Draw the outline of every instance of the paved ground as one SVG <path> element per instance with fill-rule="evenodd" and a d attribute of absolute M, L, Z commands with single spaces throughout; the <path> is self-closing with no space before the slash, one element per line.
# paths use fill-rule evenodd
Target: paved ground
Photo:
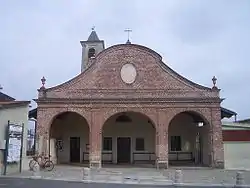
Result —
<path fill-rule="evenodd" d="M 73 182 L 63 181 L 47 180 L 43 180 L 35 179 L 37 180 L 32 179 L 6 178 L 0 178 L 0 187 L 9 188 L 70 188 L 68 187 L 73 188 L 135 188 L 133 187 L 140 188 L 146 187 L 149 188 L 153 188 L 154 186 L 136 185 L 122 184 L 124 185 L 119 184 L 115 184 L 97 183 L 91 183 Z"/>
<path fill-rule="evenodd" d="M 162 171 L 158 171 L 153 168 L 116 168 L 103 168 L 99 171 L 93 171 L 90 180 L 95 182 L 116 183 L 152 184 L 161 184 L 168 185 L 173 183 L 175 171 L 175 168 L 171 168 L 167 170 Z M 188 169 L 182 169 L 183 175 L 183 183 L 219 184 L 235 184 L 236 171 L 232 171 L 210 169 L 200 168 L 198 169 L 190 168 Z M 56 166 L 54 170 L 50 172 L 41 171 L 39 175 L 43 178 L 48 179 L 66 180 L 73 181 L 83 181 L 83 172 L 82 167 L 69 166 Z M 27 171 L 20 174 L 12 174 L 9 176 L 18 177 L 26 177 L 33 176 L 31 172 Z M 250 185 L 250 171 L 244 171 L 245 181 L 246 184 Z"/>
<path fill-rule="evenodd" d="M 203 186 L 195 186 L 191 185 L 187 186 L 161 185 L 149 185 L 119 184 L 99 183 L 88 183 L 78 182 L 60 181 L 52 180 L 34 179 L 14 178 L 9 178 L 1 177 L 0 180 L 0 187 L 9 188 L 69 188 L 67 187 L 74 188 L 167 188 L 182 187 L 203 188 L 210 187 L 209 185 Z M 226 186 L 213 186 L 213 188 L 221 188 L 226 187 Z M 232 188 L 234 186 L 227 186 L 228 188 Z"/>

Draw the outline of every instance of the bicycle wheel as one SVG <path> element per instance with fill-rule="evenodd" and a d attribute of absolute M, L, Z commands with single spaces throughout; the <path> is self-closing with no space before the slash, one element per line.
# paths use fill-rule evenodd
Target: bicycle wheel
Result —
<path fill-rule="evenodd" d="M 31 159 L 29 163 L 29 167 L 31 171 L 32 170 L 33 172 L 34 167 L 36 163 L 37 162 L 33 159 Z"/>
<path fill-rule="evenodd" d="M 52 171 L 54 167 L 54 165 L 52 161 L 46 161 L 44 165 L 44 168 L 49 171 Z"/>

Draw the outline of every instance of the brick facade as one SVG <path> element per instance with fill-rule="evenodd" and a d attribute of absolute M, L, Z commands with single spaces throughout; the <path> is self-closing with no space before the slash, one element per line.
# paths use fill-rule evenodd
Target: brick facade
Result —
<path fill-rule="evenodd" d="M 44 140 L 39 148 L 40 152 L 48 152 L 47 143 L 49 136 L 49 130 L 54 118 L 59 114 L 65 112 L 76 112 L 85 118 L 89 125 L 90 131 L 90 163 L 100 163 L 101 159 L 102 131 L 102 127 L 107 119 L 118 112 L 138 112 L 147 116 L 152 122 L 156 129 L 156 154 L 161 165 L 168 166 L 168 127 L 172 119 L 179 113 L 190 111 L 194 112 L 203 118 L 209 128 L 209 154 L 211 161 L 211 166 L 220 168 L 224 166 L 224 162 L 220 110 L 220 105 L 219 90 L 215 88 L 212 89 L 198 85 L 186 79 L 175 72 L 163 63 L 160 55 L 148 48 L 139 45 L 129 44 L 122 44 L 113 46 L 99 53 L 96 58 L 91 60 L 91 65 L 82 73 L 71 80 L 55 87 L 46 89 L 43 88 L 39 90 L 39 96 L 36 101 L 38 105 L 37 123 L 38 127 L 37 135 Z M 121 66 L 129 62 L 133 64 L 137 70 L 137 74 L 135 82 L 131 84 L 127 84 L 122 81 L 120 74 Z"/>

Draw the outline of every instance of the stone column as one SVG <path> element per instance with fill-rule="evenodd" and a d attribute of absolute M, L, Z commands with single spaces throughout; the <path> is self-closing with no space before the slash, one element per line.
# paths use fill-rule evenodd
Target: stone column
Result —
<path fill-rule="evenodd" d="M 45 132 L 42 137 L 42 147 L 41 154 L 43 154 L 47 156 L 49 155 L 49 149 L 50 151 L 49 142 L 50 144 L 49 139 L 49 134 Z"/>
<path fill-rule="evenodd" d="M 210 132 L 211 136 L 211 150 L 212 163 L 212 167 L 217 168 L 224 168 L 224 153 L 223 138 L 222 134 L 221 117 L 221 112 L 220 107 L 216 107 L 218 108 L 213 108 L 211 114 L 212 119 L 211 120 Z"/>
<path fill-rule="evenodd" d="M 50 151 L 51 159 L 55 165 L 57 163 L 57 159 L 56 146 L 56 139 L 54 138 L 50 138 Z"/>
<path fill-rule="evenodd" d="M 37 115 L 37 129 L 36 133 L 37 143 L 37 152 L 38 154 L 42 154 L 49 155 L 49 130 L 51 118 L 52 114 L 48 115 L 50 113 L 44 109 L 43 110 L 38 108 Z"/>
<path fill-rule="evenodd" d="M 37 146 L 36 151 L 37 154 L 47 154 L 48 156 L 49 152 L 49 133 L 39 131 L 38 133 L 37 131 L 36 142 Z"/>
<path fill-rule="evenodd" d="M 91 114 L 91 118 L 90 135 L 90 154 L 89 156 L 90 168 L 101 168 L 101 163 L 102 139 L 102 131 L 103 115 L 101 112 L 97 111 L 93 111 Z"/>
<path fill-rule="evenodd" d="M 160 168 L 168 168 L 168 131 L 167 132 L 168 126 L 167 113 L 163 111 L 159 111 L 158 114 L 158 119 L 157 136 L 156 134 L 157 140 L 156 144 L 157 149 L 156 150 L 157 162 L 157 166 Z"/>

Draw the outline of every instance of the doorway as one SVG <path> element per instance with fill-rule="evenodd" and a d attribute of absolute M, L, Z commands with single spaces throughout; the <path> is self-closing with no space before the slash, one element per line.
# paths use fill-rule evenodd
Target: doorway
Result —
<path fill-rule="evenodd" d="M 130 163 L 131 159 L 130 161 L 131 155 L 131 141 L 130 137 L 118 137 L 117 140 L 117 163 Z"/>
<path fill-rule="evenodd" d="M 73 162 L 79 163 L 80 161 L 80 137 L 70 137 L 70 162 L 74 163 Z"/>

